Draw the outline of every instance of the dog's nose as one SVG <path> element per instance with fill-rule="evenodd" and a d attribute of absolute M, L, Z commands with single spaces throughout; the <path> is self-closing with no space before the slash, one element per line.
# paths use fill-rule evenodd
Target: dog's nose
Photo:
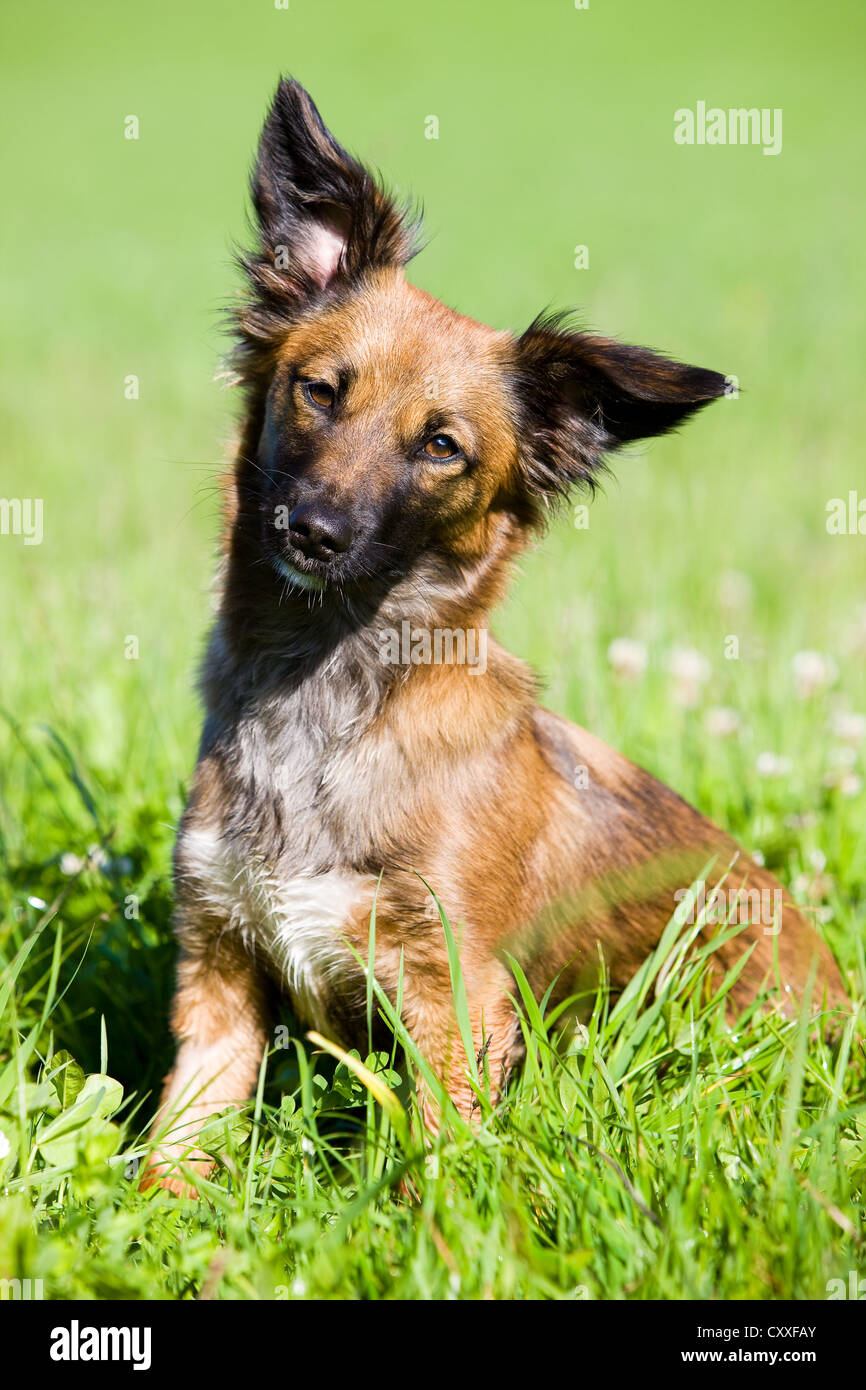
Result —
<path fill-rule="evenodd" d="M 292 545 L 308 557 L 321 561 L 330 561 L 335 555 L 346 551 L 350 546 L 353 536 L 352 527 L 346 518 L 335 509 L 320 503 L 308 503 L 297 506 L 289 516 L 289 538 Z"/>

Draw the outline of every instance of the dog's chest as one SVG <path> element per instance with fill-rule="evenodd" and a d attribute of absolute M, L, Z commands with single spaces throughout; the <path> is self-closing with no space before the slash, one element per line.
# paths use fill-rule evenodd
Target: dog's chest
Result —
<path fill-rule="evenodd" d="M 346 943 L 345 934 L 350 922 L 371 910 L 377 880 L 345 868 L 321 872 L 294 872 L 279 862 L 270 865 L 248 842 L 229 840 L 213 829 L 190 828 L 183 834 L 178 857 L 185 874 L 194 878 L 203 907 L 239 934 L 252 956 L 263 955 L 284 983 L 301 1018 L 319 1027 L 327 1026 L 333 1000 L 357 977 L 360 967 Z"/>
<path fill-rule="evenodd" d="M 320 1026 L 327 1021 L 329 1004 L 349 986 L 357 986 L 359 965 L 345 943 L 346 927 L 370 917 L 377 878 L 354 867 L 377 858 L 371 842 L 371 809 L 381 797 L 375 757 L 369 755 L 364 734 L 376 696 L 356 670 L 350 675 L 338 663 L 333 670 L 288 692 L 272 692 L 220 734 L 221 794 L 214 813 L 192 810 L 178 841 L 178 866 L 209 913 L 240 934 L 249 950 L 265 957 L 284 982 L 302 1018 Z"/>

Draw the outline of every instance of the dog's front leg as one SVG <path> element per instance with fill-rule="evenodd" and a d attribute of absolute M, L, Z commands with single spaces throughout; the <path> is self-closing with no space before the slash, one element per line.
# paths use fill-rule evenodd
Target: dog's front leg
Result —
<path fill-rule="evenodd" d="M 412 993 L 404 1002 L 404 1016 L 413 1040 L 443 1084 L 460 1114 L 467 1119 L 480 1117 L 479 1102 L 471 1080 L 470 1061 L 466 1056 L 455 1013 L 450 978 L 444 975 L 436 988 L 427 987 Z M 498 962 L 492 961 L 479 972 L 467 972 L 466 992 L 475 1063 L 479 1077 L 489 1076 L 491 1102 L 495 1104 L 499 1097 L 507 1072 L 515 1059 L 519 1043 L 519 1030 L 513 1003 L 508 992 L 514 990 L 514 983 L 508 971 Z M 439 1130 L 439 1109 L 425 1083 L 419 1082 L 419 1098 L 426 1127 L 434 1134 Z"/>
<path fill-rule="evenodd" d="M 172 1011 L 172 1030 L 179 1045 L 175 1065 L 166 1079 L 159 1112 L 150 1137 L 154 1145 L 142 1182 L 144 1188 L 157 1183 L 181 1195 L 194 1195 L 195 1190 L 177 1166 L 182 1163 L 205 1175 L 214 1163 L 195 1142 L 204 1119 L 220 1110 L 245 1103 L 253 1091 L 267 1038 L 268 1018 L 263 982 L 246 952 L 214 943 L 205 951 L 183 954 L 178 965 L 177 985 Z"/>

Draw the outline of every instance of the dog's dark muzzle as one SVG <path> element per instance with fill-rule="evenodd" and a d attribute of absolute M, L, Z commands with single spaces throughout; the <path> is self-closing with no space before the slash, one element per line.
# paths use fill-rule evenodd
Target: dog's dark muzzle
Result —
<path fill-rule="evenodd" d="M 295 555 L 324 564 L 329 564 L 337 557 L 349 550 L 354 537 L 354 529 L 347 517 L 337 509 L 321 502 L 301 503 L 293 509 L 288 518 L 287 549 L 289 560 Z"/>

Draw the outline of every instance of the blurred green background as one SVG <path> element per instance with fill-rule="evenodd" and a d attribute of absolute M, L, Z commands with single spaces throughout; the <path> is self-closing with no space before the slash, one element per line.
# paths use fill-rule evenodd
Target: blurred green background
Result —
<path fill-rule="evenodd" d="M 86 846 L 77 791 L 51 771 L 58 759 L 76 770 L 95 806 L 86 813 L 161 881 L 198 734 L 193 675 L 205 630 L 218 524 L 217 482 L 228 455 L 236 402 L 213 380 L 223 351 L 218 312 L 237 289 L 231 243 L 246 236 L 246 179 L 265 106 L 280 73 L 294 73 L 310 90 L 339 139 L 424 203 L 430 243 L 409 276 L 462 311 L 517 331 L 544 307 L 578 306 L 586 325 L 737 376 L 743 394 L 714 405 L 680 434 L 621 456 L 583 531 L 568 511 L 525 562 L 497 633 L 541 670 L 547 699 L 672 782 L 794 878 L 810 853 L 827 853 L 850 908 L 863 889 L 864 814 L 856 739 L 839 740 L 832 719 L 866 707 L 866 538 L 826 534 L 826 501 L 866 487 L 864 365 L 863 4 L 737 0 L 715 9 L 675 1 L 595 0 L 582 12 L 568 0 L 516 4 L 325 0 L 178 3 L 43 5 L 4 0 L 0 60 L 7 113 L 3 142 L 2 495 L 44 498 L 44 543 L 0 536 L 2 710 L 0 773 L 2 852 L 11 883 Z M 672 113 L 696 103 L 783 109 L 783 153 L 772 159 L 755 147 L 677 147 Z M 675 646 L 698 650 L 709 665 L 695 709 L 678 703 L 667 666 Z M 798 700 L 790 662 L 800 649 L 830 653 L 834 672 L 809 699 Z M 649 668 L 629 683 L 615 678 L 605 653 L 623 635 L 645 643 Z M 705 711 L 719 705 L 737 712 L 738 732 L 721 740 Z M 756 759 L 765 749 L 791 761 L 781 778 L 760 777 Z M 724 660 L 724 639 L 739 637 L 740 660 Z M 138 116 L 140 139 L 124 139 L 126 116 Z M 589 247 L 589 269 L 574 268 L 575 246 Z M 439 117 L 439 140 L 425 139 L 427 116 Z M 125 399 L 124 380 L 136 375 L 140 399 Z M 139 659 L 124 658 L 129 635 L 139 638 Z"/>

